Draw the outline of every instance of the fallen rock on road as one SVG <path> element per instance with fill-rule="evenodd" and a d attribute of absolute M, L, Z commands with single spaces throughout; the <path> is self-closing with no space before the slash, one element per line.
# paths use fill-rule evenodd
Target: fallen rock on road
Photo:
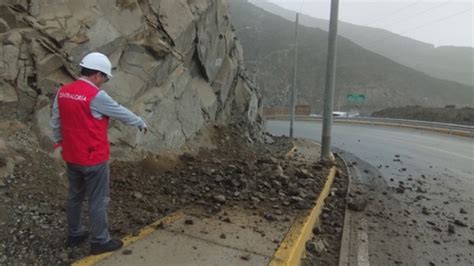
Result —
<path fill-rule="evenodd" d="M 359 212 L 364 210 L 366 207 L 368 203 L 367 197 L 361 195 L 357 195 L 353 197 L 349 197 L 348 201 L 347 206 L 350 210 L 357 211 Z"/>

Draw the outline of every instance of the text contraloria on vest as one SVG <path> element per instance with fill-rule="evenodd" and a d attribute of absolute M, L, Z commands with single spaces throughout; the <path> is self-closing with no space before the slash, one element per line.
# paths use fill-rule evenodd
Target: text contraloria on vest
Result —
<path fill-rule="evenodd" d="M 59 95 L 59 98 L 65 98 L 78 101 L 87 101 L 87 97 L 83 95 L 76 94 L 66 93 L 61 92 Z"/>

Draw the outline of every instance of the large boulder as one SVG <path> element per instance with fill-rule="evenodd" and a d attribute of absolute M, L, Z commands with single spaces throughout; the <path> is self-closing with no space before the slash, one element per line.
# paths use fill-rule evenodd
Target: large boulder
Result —
<path fill-rule="evenodd" d="M 243 79 L 239 77 L 237 84 L 235 88 L 235 103 L 237 112 L 247 116 L 245 117 L 249 122 L 253 123 L 257 121 L 258 111 L 258 104 L 259 104 L 257 91 L 252 87 Z"/>
<path fill-rule="evenodd" d="M 14 81 L 19 73 L 20 48 L 22 37 L 18 31 L 9 32 L 0 36 L 0 68 L 1 78 L 10 81 Z"/>
<path fill-rule="evenodd" d="M 14 159 L 10 156 L 10 152 L 6 144 L 4 139 L 0 137 L 0 188 L 4 187 L 6 185 L 5 180 L 8 177 L 13 174 L 15 163 Z"/>
<path fill-rule="evenodd" d="M 4 80 L 0 79 L 0 103 L 3 107 L 3 105 L 16 104 L 18 100 L 18 97 L 15 88 L 9 83 Z"/>
<path fill-rule="evenodd" d="M 191 48 L 192 48 L 196 33 L 195 17 L 191 11 L 191 6 L 189 5 L 187 0 L 177 0 L 173 1 L 151 1 L 153 9 L 158 16 L 165 32 L 172 40 L 182 54 L 185 54 Z"/>
<path fill-rule="evenodd" d="M 207 83 L 204 79 L 200 78 L 194 78 L 191 85 L 196 90 L 199 96 L 201 107 L 207 119 L 213 121 L 216 115 L 218 104 L 216 95 L 211 87 L 209 83 Z"/>
<path fill-rule="evenodd" d="M 222 65 L 216 78 L 212 83 L 212 87 L 214 91 L 219 97 L 220 103 L 225 103 L 229 94 L 230 89 L 234 85 L 233 83 L 237 70 L 230 57 L 226 55 L 223 60 Z"/>
<path fill-rule="evenodd" d="M 37 106 L 35 107 L 33 128 L 38 139 L 40 145 L 43 149 L 48 151 L 52 151 L 54 142 L 53 139 L 52 128 L 50 127 L 51 109 L 50 102 L 48 98 L 43 96 L 38 98 Z"/>
<path fill-rule="evenodd" d="M 223 7 L 221 1 L 215 1 L 209 10 L 213 11 L 207 13 L 203 16 L 197 26 L 197 39 L 198 41 L 197 46 L 198 56 L 204 70 L 205 78 L 212 83 L 215 79 L 222 65 L 222 63 L 227 52 L 226 41 L 224 37 L 224 30 L 230 28 L 230 23 L 219 15 L 222 11 Z"/>

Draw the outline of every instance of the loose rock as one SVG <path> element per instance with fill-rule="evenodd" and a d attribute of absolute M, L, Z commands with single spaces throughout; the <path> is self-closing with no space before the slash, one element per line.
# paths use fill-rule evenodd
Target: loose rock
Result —
<path fill-rule="evenodd" d="M 455 219 L 453 223 L 458 226 L 463 227 L 467 227 L 467 224 L 457 219 Z"/>
<path fill-rule="evenodd" d="M 215 195 L 213 198 L 217 203 L 221 203 L 222 204 L 226 202 L 226 197 L 223 195 Z"/>
<path fill-rule="evenodd" d="M 455 229 L 453 225 L 452 224 L 448 224 L 448 233 L 450 234 L 454 234 L 455 233 Z"/>
<path fill-rule="evenodd" d="M 322 241 L 324 240 L 319 240 L 315 241 L 307 241 L 305 245 L 307 251 L 308 251 L 314 254 L 319 255 L 324 252 L 326 247 L 324 242 Z"/>
<path fill-rule="evenodd" d="M 143 198 L 143 195 L 139 192 L 133 192 L 133 196 L 137 199 L 139 199 Z"/>
<path fill-rule="evenodd" d="M 122 251 L 122 254 L 125 255 L 129 255 L 133 253 L 133 251 L 129 249 L 126 249 Z"/>
<path fill-rule="evenodd" d="M 368 203 L 367 198 L 363 196 L 357 195 L 359 196 L 351 197 L 348 200 L 348 207 L 350 210 L 357 211 L 363 211 L 366 207 Z"/>

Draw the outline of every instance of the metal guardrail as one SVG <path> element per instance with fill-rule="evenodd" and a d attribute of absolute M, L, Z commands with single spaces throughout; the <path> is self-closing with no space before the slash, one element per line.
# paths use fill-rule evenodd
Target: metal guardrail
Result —
<path fill-rule="evenodd" d="M 333 121 L 336 123 L 353 123 L 364 124 L 377 125 L 390 126 L 411 128 L 434 131 L 444 133 L 462 136 L 474 137 L 474 126 L 461 125 L 455 124 L 433 122 L 412 120 L 400 119 L 385 118 L 365 117 L 333 117 Z M 296 116 L 295 119 L 299 121 L 322 121 L 322 117 L 314 116 Z M 290 118 L 287 116 L 266 116 L 265 119 L 268 120 L 287 120 Z"/>

